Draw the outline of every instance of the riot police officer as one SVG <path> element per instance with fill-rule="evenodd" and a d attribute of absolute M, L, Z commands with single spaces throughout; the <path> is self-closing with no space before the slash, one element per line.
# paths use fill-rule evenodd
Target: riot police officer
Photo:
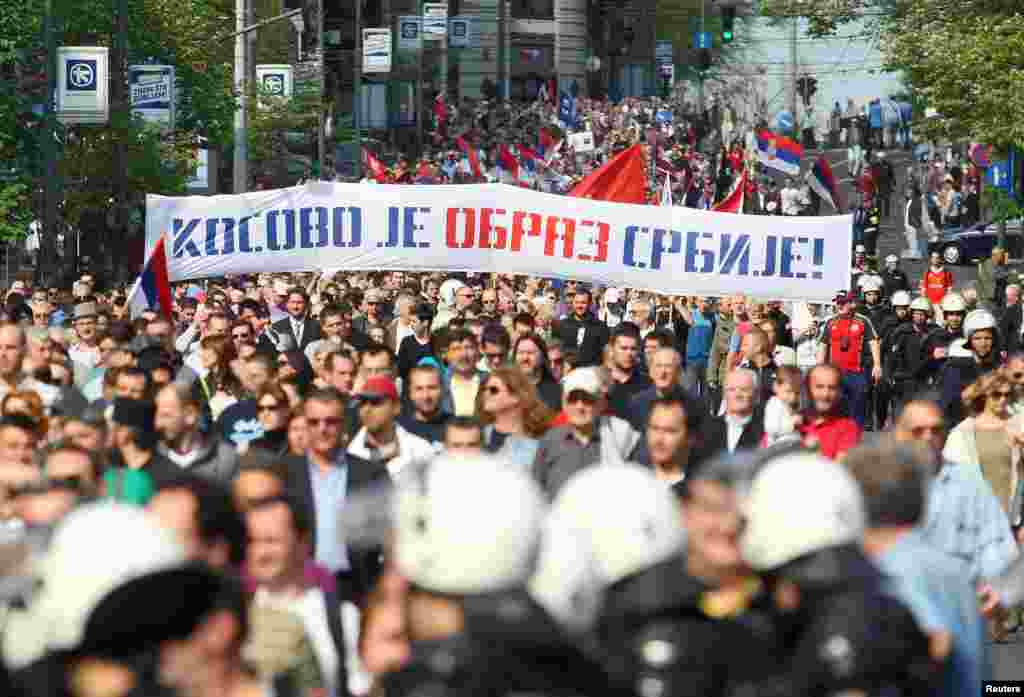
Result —
<path fill-rule="evenodd" d="M 893 398 L 893 369 L 892 340 L 895 330 L 901 326 L 910 324 L 909 309 L 911 301 L 908 291 L 899 290 L 894 293 L 890 299 L 890 309 L 875 320 L 881 343 L 880 354 L 883 366 L 883 378 L 875 387 L 875 396 L 874 401 L 876 422 L 879 428 L 884 428 L 889 412 L 889 405 Z"/>
<path fill-rule="evenodd" d="M 908 278 L 905 272 L 899 268 L 899 257 L 894 254 L 889 254 L 885 260 L 885 267 L 882 274 L 885 298 L 891 298 L 898 291 L 905 291 L 909 292 L 911 289 Z"/>
<path fill-rule="evenodd" d="M 965 417 L 961 395 L 964 389 L 979 378 L 997 368 L 1000 362 L 999 356 L 997 323 L 995 317 L 986 310 L 976 310 L 967 315 L 963 326 L 964 338 L 955 340 L 950 347 L 950 355 L 943 368 L 940 381 L 942 389 L 942 397 L 941 401 L 947 424 L 952 428 Z"/>
<path fill-rule="evenodd" d="M 934 311 L 927 298 L 921 296 L 913 300 L 909 306 L 910 322 L 899 324 L 892 329 L 886 341 L 888 348 L 883 359 L 885 363 L 885 370 L 891 381 L 893 402 L 895 411 L 899 411 L 899 406 L 916 391 L 927 376 L 928 361 L 926 351 L 926 344 L 932 332 L 938 328 L 929 323 Z"/>
<path fill-rule="evenodd" d="M 926 361 L 925 374 L 931 381 L 936 382 L 948 356 L 950 345 L 956 340 L 962 337 L 962 327 L 967 308 L 966 303 L 958 293 L 947 293 L 941 302 L 940 308 L 942 312 L 944 326 L 937 328 L 930 333 L 925 343 Z"/>
<path fill-rule="evenodd" d="M 755 476 L 746 502 L 747 524 L 740 543 L 746 562 L 763 574 L 776 608 L 780 637 L 786 653 L 785 668 L 786 694 L 831 696 L 841 694 L 906 696 L 931 694 L 938 671 L 929 654 L 929 641 L 906 608 L 883 591 L 883 576 L 860 549 L 867 517 L 859 487 L 842 465 L 809 453 L 792 452 L 770 459 Z M 792 505 L 793 491 L 814 491 L 797 506 Z"/>
<path fill-rule="evenodd" d="M 543 495 L 529 477 L 492 458 L 444 456 L 403 476 L 396 486 L 393 503 L 395 567 L 409 582 L 405 619 L 411 644 L 411 657 L 401 669 L 383 677 L 380 688 L 387 697 L 431 694 L 440 697 L 519 694 L 554 695 L 616 694 L 603 667 L 585 656 L 527 590 L 539 554 L 546 511 Z"/>
<path fill-rule="evenodd" d="M 715 617 L 704 602 L 711 587 L 687 574 L 685 555 L 686 536 L 672 491 L 648 470 L 631 465 L 607 465 L 583 470 L 567 483 L 553 504 L 552 516 L 569 520 L 588 537 L 600 576 L 607 589 L 595 636 L 618 683 L 640 696 L 663 695 L 673 697 L 731 695 L 742 689 L 752 689 L 773 664 L 770 645 L 737 620 Z"/>

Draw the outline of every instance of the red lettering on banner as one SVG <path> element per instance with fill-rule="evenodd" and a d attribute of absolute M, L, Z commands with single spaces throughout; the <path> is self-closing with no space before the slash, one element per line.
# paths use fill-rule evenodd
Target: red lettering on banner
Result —
<path fill-rule="evenodd" d="M 608 246 L 610 234 L 610 227 L 607 223 L 588 220 L 584 220 L 580 222 L 582 227 L 592 227 L 596 225 L 598 229 L 595 244 L 597 248 L 597 253 L 595 257 L 592 257 L 588 254 L 580 254 L 578 258 L 583 261 L 606 262 L 608 257 Z"/>
<path fill-rule="evenodd" d="M 551 216 L 547 220 L 545 239 L 545 256 L 556 256 L 555 246 L 559 236 L 558 227 L 561 222 L 563 229 L 561 237 L 563 241 L 563 247 L 562 256 L 567 259 L 572 259 L 574 254 L 574 249 L 575 219 L 571 218 L 561 218 L 557 216 Z"/>
<path fill-rule="evenodd" d="M 481 210 L 480 231 L 480 244 L 481 248 L 491 248 L 499 250 L 505 249 L 508 244 L 508 231 L 505 226 L 497 225 L 492 225 L 492 216 L 495 215 L 503 216 L 507 212 L 503 209 L 482 208 Z M 495 233 L 495 240 L 491 244 L 490 237 L 490 233 L 492 228 Z"/>
<path fill-rule="evenodd" d="M 471 208 L 448 208 L 446 220 L 446 240 L 448 248 L 470 248 L 475 245 L 476 231 L 476 210 Z M 463 230 L 463 237 L 461 245 L 458 240 L 458 221 L 459 213 L 464 213 L 466 221 Z"/>
<path fill-rule="evenodd" d="M 522 245 L 523 234 L 535 237 L 541 235 L 543 226 L 543 219 L 541 215 L 536 213 L 529 213 L 521 211 L 516 211 L 513 215 L 513 220 L 511 246 L 511 250 L 516 252 L 521 251 Z M 529 226 L 529 230 L 524 231 L 523 221 L 528 218 L 530 222 Z"/>

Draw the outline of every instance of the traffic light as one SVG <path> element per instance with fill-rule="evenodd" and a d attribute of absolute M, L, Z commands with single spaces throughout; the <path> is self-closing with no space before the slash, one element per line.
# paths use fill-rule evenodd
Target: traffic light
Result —
<path fill-rule="evenodd" d="M 712 62 L 712 57 L 711 50 L 707 48 L 698 49 L 698 60 L 697 67 L 700 72 L 706 72 L 711 68 Z"/>
<path fill-rule="evenodd" d="M 722 40 L 723 44 L 732 42 L 734 38 L 734 33 L 736 14 L 736 7 L 722 7 Z"/>

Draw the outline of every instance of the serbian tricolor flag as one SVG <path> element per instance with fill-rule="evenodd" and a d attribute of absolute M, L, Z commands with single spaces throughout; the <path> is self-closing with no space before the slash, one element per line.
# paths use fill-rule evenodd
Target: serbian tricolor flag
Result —
<path fill-rule="evenodd" d="M 806 175 L 805 180 L 810 188 L 831 206 L 834 210 L 839 211 L 843 205 L 836 182 L 829 164 L 824 156 L 820 156 Z"/>
<path fill-rule="evenodd" d="M 760 130 L 757 135 L 757 159 L 764 166 L 781 171 L 791 176 L 800 176 L 800 165 L 803 154 L 803 149 L 801 145 L 792 139 L 779 135 L 767 130 Z"/>
<path fill-rule="evenodd" d="M 387 179 L 387 172 L 382 162 L 368 149 L 364 147 L 362 151 L 364 162 L 368 170 L 371 177 L 379 183 L 384 183 Z"/>
<path fill-rule="evenodd" d="M 136 318 L 145 310 L 156 309 L 166 317 L 170 318 L 172 311 L 172 299 L 168 273 L 164 238 L 161 236 L 146 261 L 141 273 L 128 296 L 128 303 L 131 317 Z"/>
<path fill-rule="evenodd" d="M 737 179 L 730 193 L 721 201 L 712 208 L 713 211 L 727 213 L 741 213 L 743 208 L 744 194 L 746 189 L 747 177 L 746 171 L 744 171 L 741 177 Z"/>
<path fill-rule="evenodd" d="M 502 144 L 499 148 L 498 156 L 498 160 L 501 167 L 509 172 L 512 176 L 514 180 L 518 180 L 520 168 L 519 162 L 506 145 Z"/>
<path fill-rule="evenodd" d="M 472 175 L 479 178 L 483 176 L 480 165 L 479 155 L 475 148 L 471 147 L 463 137 L 461 136 L 456 138 L 456 143 L 459 148 L 466 156 L 469 162 Z"/>
<path fill-rule="evenodd" d="M 640 204 L 647 203 L 646 185 L 648 181 L 641 144 L 636 144 L 617 155 L 608 162 L 587 176 L 569 192 L 569 196 L 598 200 Z"/>

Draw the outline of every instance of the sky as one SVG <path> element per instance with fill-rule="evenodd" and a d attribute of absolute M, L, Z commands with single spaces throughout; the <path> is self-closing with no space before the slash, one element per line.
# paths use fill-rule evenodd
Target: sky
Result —
<path fill-rule="evenodd" d="M 861 22 L 842 27 L 837 38 L 813 39 L 806 35 L 806 22 L 801 20 L 797 40 L 798 61 L 802 69 L 818 79 L 818 91 L 814 98 L 817 113 L 830 112 L 836 100 L 845 108 L 847 98 L 853 98 L 859 107 L 871 98 L 889 95 L 899 90 L 900 82 L 897 75 L 869 71 L 880 66 L 881 58 L 875 39 Z M 764 19 L 737 22 L 737 33 L 744 32 L 751 46 L 745 53 L 745 60 L 754 67 L 763 69 L 770 114 L 774 115 L 785 106 L 787 76 L 791 30 L 787 24 L 773 29 Z"/>

